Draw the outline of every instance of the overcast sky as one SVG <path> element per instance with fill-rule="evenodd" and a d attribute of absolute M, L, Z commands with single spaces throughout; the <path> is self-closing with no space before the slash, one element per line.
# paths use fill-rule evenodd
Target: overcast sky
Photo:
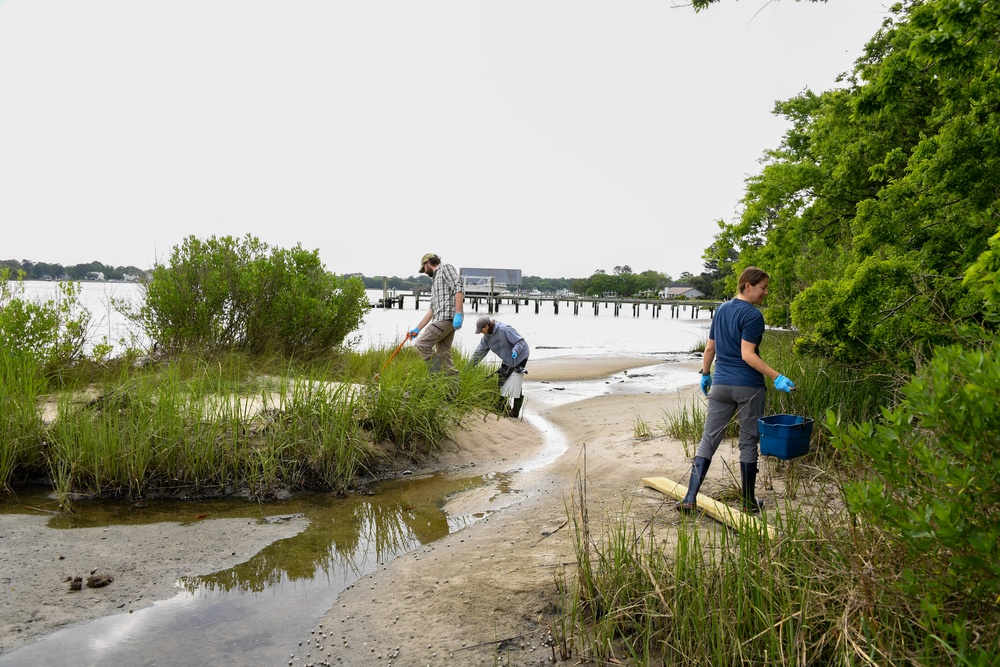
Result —
<path fill-rule="evenodd" d="M 746 177 L 757 172 L 763 151 L 777 146 L 787 125 L 771 114 L 775 100 L 834 87 L 837 74 L 848 71 L 886 15 L 880 0 L 832 0 L 827 4 L 730 0 L 698 14 L 672 0 L 543 1 L 301 0 L 0 0 L 0 258 L 74 264 L 95 261 L 148 268 L 188 236 L 253 235 L 272 246 L 316 249 L 329 271 L 405 277 L 416 273 L 422 253 L 435 252 L 458 267 L 517 268 L 527 275 L 575 278 L 627 264 L 636 272 L 699 273 L 720 219 L 735 220 Z"/>

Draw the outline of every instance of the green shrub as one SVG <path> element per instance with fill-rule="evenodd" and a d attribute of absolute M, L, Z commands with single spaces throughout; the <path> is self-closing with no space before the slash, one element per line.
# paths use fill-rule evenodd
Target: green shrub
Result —
<path fill-rule="evenodd" d="M 24 296 L 23 274 L 13 281 L 7 268 L 0 272 L 0 495 L 10 492 L 15 477 L 29 472 L 40 464 L 39 447 L 45 439 L 45 428 L 37 407 L 40 399 L 48 390 L 51 377 L 82 358 L 91 314 L 78 303 L 78 284 L 60 283 L 52 298 L 31 300 Z"/>
<path fill-rule="evenodd" d="M 903 400 L 897 408 L 883 411 L 881 423 L 865 422 L 855 426 L 839 426 L 832 412 L 826 415 L 835 446 L 862 470 L 871 471 L 867 478 L 844 485 L 849 508 L 873 525 L 897 536 L 908 558 L 900 570 L 904 589 L 921 597 L 930 611 L 940 603 L 954 602 L 963 605 L 995 605 L 1000 593 L 1000 365 L 993 350 L 964 350 L 955 346 L 939 349 L 931 360 L 903 390 Z"/>
<path fill-rule="evenodd" d="M 369 306 L 361 278 L 339 277 L 325 270 L 316 251 L 307 252 L 298 245 L 291 250 L 274 248 L 248 235 L 239 240 L 229 236 L 203 241 L 191 236 L 173 249 L 168 265 L 157 264 L 145 289 L 145 302 L 138 310 L 125 313 L 144 326 L 150 337 L 170 352 L 191 349 L 210 351 L 236 349 L 257 354 L 310 355 L 341 345 L 350 333 L 358 328 Z"/>
<path fill-rule="evenodd" d="M 58 289 L 52 298 L 31 300 L 24 297 L 23 274 L 13 281 L 8 268 L 0 272 L 0 346 L 8 350 L 16 350 L 50 370 L 66 365 L 83 357 L 91 316 L 90 312 L 79 304 L 79 283 L 58 282 Z"/>

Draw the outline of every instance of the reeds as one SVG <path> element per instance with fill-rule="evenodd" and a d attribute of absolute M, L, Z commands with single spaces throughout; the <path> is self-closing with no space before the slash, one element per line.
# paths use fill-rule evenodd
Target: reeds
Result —
<path fill-rule="evenodd" d="M 44 441 L 44 426 L 38 407 L 41 398 L 47 390 L 47 382 L 40 367 L 34 358 L 4 346 L 0 350 L 0 496 L 12 492 L 11 482 L 37 466 L 38 444 Z"/>
<path fill-rule="evenodd" d="M 57 417 L 48 426 L 41 420 L 37 404 L 48 387 L 42 375 L 29 373 L 12 354 L 0 355 L 5 406 L 0 461 L 0 481 L 9 491 L 16 476 L 47 476 L 67 509 L 75 494 L 136 497 L 165 494 L 175 496 L 240 495 L 252 498 L 269 497 L 288 489 L 346 491 L 358 476 L 371 472 L 392 448 L 411 457 L 437 450 L 467 414 L 488 411 L 499 391 L 485 369 L 468 369 L 452 377 L 429 374 L 417 355 L 401 355 L 376 379 L 348 375 L 343 357 L 304 366 L 231 354 L 208 359 L 185 355 L 143 370 L 123 363 L 115 374 L 104 371 L 85 396 L 67 387 L 58 397 Z M 353 364 L 363 374 L 368 365 Z M 390 353 L 382 350 L 382 363 Z"/>
<path fill-rule="evenodd" d="M 982 621 L 958 628 L 963 637 L 958 646 L 926 631 L 918 604 L 904 597 L 892 585 L 896 563 L 872 560 L 884 547 L 879 536 L 859 530 L 842 516 L 787 506 L 779 513 L 768 513 L 780 538 L 769 539 L 766 531 L 741 528 L 735 531 L 703 519 L 684 519 L 672 526 L 661 521 L 637 522 L 631 498 L 623 498 L 621 509 L 595 533 L 586 517 L 585 500 L 578 495 L 586 487 L 578 483 L 573 505 L 577 562 L 575 585 L 559 582 L 566 617 L 558 628 L 561 645 L 571 646 L 578 657 L 598 664 L 663 665 L 972 665 L 996 639 L 996 630 L 983 630 Z"/>

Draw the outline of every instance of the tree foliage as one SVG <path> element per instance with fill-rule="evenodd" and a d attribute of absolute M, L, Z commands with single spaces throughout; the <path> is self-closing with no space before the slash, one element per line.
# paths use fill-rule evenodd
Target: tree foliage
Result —
<path fill-rule="evenodd" d="M 996 235 L 1000 218 L 1000 5 L 983 0 L 932 0 L 895 5 L 893 16 L 870 41 L 843 88 L 819 94 L 808 91 L 774 108 L 792 124 L 779 148 L 767 153 L 763 171 L 748 180 L 741 219 L 723 227 L 714 244 L 717 260 L 728 247 L 740 250 L 739 267 L 756 264 L 771 272 L 768 322 L 779 325 L 792 324 L 801 332 L 800 347 L 849 364 L 876 365 L 907 374 L 939 344 L 975 345 L 983 326 L 996 326 L 989 316 L 990 278 L 996 276 Z M 965 276 L 975 266 L 974 278 Z"/>
<path fill-rule="evenodd" d="M 774 107 L 791 124 L 779 147 L 767 153 L 761 172 L 748 179 L 741 218 L 723 226 L 708 254 L 722 263 L 732 248 L 740 253 L 733 269 L 758 265 L 772 274 L 766 316 L 770 324 L 795 326 L 798 349 L 891 378 L 900 393 L 882 397 L 881 418 L 855 425 L 841 424 L 842 414 L 828 413 L 826 422 L 847 467 L 844 493 L 857 532 L 873 536 L 881 560 L 897 563 L 899 575 L 890 582 L 919 604 L 919 625 L 948 651 L 953 664 L 994 664 L 996 655 L 995 612 L 1000 593 L 998 564 L 1000 484 L 996 434 L 1000 428 L 1000 374 L 995 345 L 1000 307 L 1000 5 L 995 0 L 913 0 L 897 4 L 838 89 L 818 94 L 807 91 Z M 714 0 L 701 0 L 694 5 L 702 9 Z"/>
<path fill-rule="evenodd" d="M 362 281 L 356 277 L 339 277 L 326 271 L 319 259 L 317 251 L 307 252 L 298 245 L 291 249 L 272 248 L 248 234 L 239 240 L 229 236 L 204 240 L 191 236 L 173 248 L 168 264 L 157 264 L 145 289 L 145 302 L 133 316 L 141 322 L 150 336 L 169 351 L 190 348 L 204 350 L 240 349 L 253 353 L 312 354 L 341 345 L 349 334 L 358 328 L 369 306 Z"/>
<path fill-rule="evenodd" d="M 579 294 L 595 296 L 601 296 L 607 294 L 614 294 L 620 297 L 629 297 L 641 294 L 654 294 L 660 291 L 670 283 L 670 276 L 653 270 L 647 270 L 636 275 L 629 265 L 619 265 L 614 267 L 613 273 L 609 275 L 603 270 L 598 270 L 588 278 L 573 281 L 573 290 Z"/>
<path fill-rule="evenodd" d="M 83 358 L 85 345 L 89 332 L 91 313 L 79 303 L 79 284 L 62 282 L 51 298 L 30 299 L 26 296 L 23 282 L 24 274 L 20 271 L 16 279 L 12 278 L 10 269 L 0 269 L 0 344 L 5 352 L 25 359 L 45 370 L 54 370 L 68 365 Z"/>
<path fill-rule="evenodd" d="M 1000 595 L 1000 531 L 997 520 L 1000 509 L 1000 431 L 1000 363 L 992 351 L 967 351 L 955 345 L 942 349 L 903 390 L 904 399 L 899 407 L 885 411 L 883 422 L 841 427 L 832 411 L 827 417 L 835 445 L 868 474 L 868 478 L 847 484 L 846 494 L 851 510 L 863 516 L 864 520 L 895 535 L 908 551 L 907 567 L 900 580 L 905 587 L 938 604 L 953 597 L 969 605 L 990 607 Z"/>

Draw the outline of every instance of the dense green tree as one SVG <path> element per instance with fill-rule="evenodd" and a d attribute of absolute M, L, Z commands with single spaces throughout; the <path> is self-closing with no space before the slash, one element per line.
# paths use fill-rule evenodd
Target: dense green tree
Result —
<path fill-rule="evenodd" d="M 705 294 L 707 298 L 715 300 L 722 300 L 731 296 L 726 280 L 732 275 L 733 267 L 739 258 L 739 252 L 731 246 L 720 245 L 721 241 L 717 238 L 715 243 L 707 249 L 703 255 L 704 263 L 704 271 L 699 275 L 690 279 L 691 284 Z M 724 223 L 720 222 L 720 227 L 724 227 Z"/>
<path fill-rule="evenodd" d="M 654 270 L 647 270 L 637 275 L 637 293 L 648 294 L 656 294 L 666 288 L 670 281 L 670 276 Z"/>
<path fill-rule="evenodd" d="M 670 282 L 670 277 L 654 270 L 648 270 L 636 275 L 628 264 L 614 267 L 612 275 L 603 270 L 598 270 L 588 278 L 573 281 L 573 291 L 579 294 L 594 296 L 602 296 L 608 294 L 613 294 L 620 297 L 629 297 L 641 294 L 648 294 L 660 291 Z"/>
<path fill-rule="evenodd" d="M 802 334 L 799 346 L 850 364 L 876 364 L 906 374 L 937 345 L 950 343 L 975 344 L 978 335 L 968 327 L 986 322 L 981 295 L 972 292 L 965 272 L 989 250 L 989 239 L 997 233 L 1000 202 L 1000 74 L 996 65 L 1000 44 L 1000 5 L 982 0 L 935 0 L 895 5 L 893 18 L 871 39 L 844 88 L 818 95 L 808 91 L 775 107 L 792 124 L 779 148 L 769 152 L 762 172 L 749 180 L 741 219 L 723 228 L 715 242 L 717 260 L 728 247 L 739 249 L 738 269 L 754 263 L 772 274 L 767 318 L 771 324 L 793 323 Z"/>

